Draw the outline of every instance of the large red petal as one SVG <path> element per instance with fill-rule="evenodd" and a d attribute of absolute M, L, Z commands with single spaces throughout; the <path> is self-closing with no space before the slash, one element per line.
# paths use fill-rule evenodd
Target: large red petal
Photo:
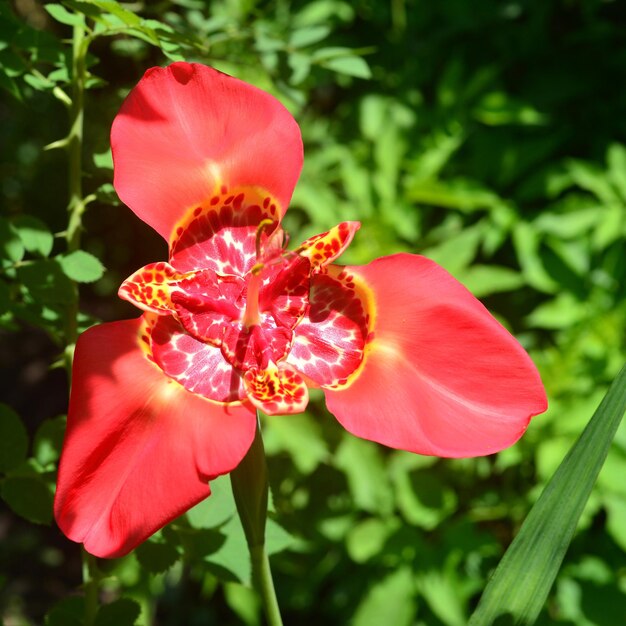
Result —
<path fill-rule="evenodd" d="M 255 415 L 248 406 L 219 404 L 197 396 L 166 377 L 138 345 L 142 318 L 97 326 L 85 332 L 79 339 L 76 350 L 67 430 L 60 466 L 55 505 L 56 520 L 64 533 L 96 556 L 115 557 L 125 554 L 158 529 L 210 494 L 208 480 L 237 466 L 251 444 L 255 430 Z"/>
<path fill-rule="evenodd" d="M 375 302 L 374 338 L 366 348 L 364 362 L 342 390 L 325 390 L 328 408 L 352 434 L 393 447 L 429 455 L 459 457 L 489 454 L 513 444 L 523 433 L 531 417 L 546 410 L 546 395 L 536 368 L 521 346 L 460 283 L 432 261 L 415 255 L 399 254 L 379 259 L 366 266 L 346 268 L 358 283 L 365 284 Z"/>
<path fill-rule="evenodd" d="M 277 199 L 285 212 L 302 166 L 303 155 L 300 131 L 294 119 L 278 100 L 261 90 L 206 66 L 180 62 L 165 68 L 150 68 L 128 96 L 113 124 L 111 138 L 115 170 L 114 183 L 119 196 L 136 214 L 169 240 L 175 225 L 187 210 L 208 199 L 223 186 L 229 188 L 250 186 L 264 189 Z"/>

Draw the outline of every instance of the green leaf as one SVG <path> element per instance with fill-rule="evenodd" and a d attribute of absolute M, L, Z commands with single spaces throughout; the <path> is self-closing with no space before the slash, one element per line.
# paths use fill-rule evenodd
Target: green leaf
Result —
<path fill-rule="evenodd" d="M 535 622 L 543 606 L 576 529 L 577 524 L 592 490 L 626 408 L 626 365 L 617 376 L 585 430 L 559 467 L 526 519 L 520 531 L 505 554 L 488 584 L 477 608 L 470 620 L 470 626 L 485 626 L 507 616 L 517 625 L 529 625 Z"/>
<path fill-rule="evenodd" d="M 93 158 L 94 165 L 99 168 L 112 170 L 113 166 L 112 153 L 110 149 L 108 149 L 104 152 L 100 153 L 94 153 Z"/>
<path fill-rule="evenodd" d="M 393 507 L 393 499 L 387 475 L 379 446 L 370 442 L 346 435 L 337 450 L 335 463 L 346 475 L 352 496 L 357 507 L 373 513 L 390 513 Z"/>
<path fill-rule="evenodd" d="M 231 610 L 235 612 L 247 626 L 260 626 L 260 621 L 261 605 L 259 596 L 253 589 L 237 583 L 226 583 L 224 586 L 224 593 L 226 602 Z"/>
<path fill-rule="evenodd" d="M 109 604 L 103 605 L 99 609 L 93 626 L 134 626 L 141 612 L 141 608 L 137 602 L 128 598 L 121 598 Z"/>
<path fill-rule="evenodd" d="M 69 305 L 75 297 L 74 288 L 71 282 L 62 270 L 56 259 L 38 260 L 18 268 L 17 273 L 18 278 L 26 288 L 33 299 L 42 304 L 55 303 Z"/>
<path fill-rule="evenodd" d="M 41 91 L 45 91 L 53 89 L 55 85 L 55 83 L 45 77 L 39 76 L 32 74 L 24 74 L 24 81 L 36 90 Z"/>
<path fill-rule="evenodd" d="M 144 542 L 135 549 L 135 554 L 139 562 L 145 569 L 151 573 L 162 573 L 171 567 L 179 558 L 179 553 L 175 546 L 170 543 L 163 541 L 157 541 L 152 539 Z"/>
<path fill-rule="evenodd" d="M 236 506 L 233 495 L 229 477 L 225 475 L 210 481 L 211 495 L 185 513 L 188 520 L 192 527 L 200 529 L 207 529 L 216 528 L 230 519 L 236 512 Z"/>
<path fill-rule="evenodd" d="M 538 234 L 533 225 L 523 222 L 519 222 L 515 227 L 513 233 L 513 242 L 515 246 L 519 263 L 523 273 L 529 284 L 538 290 L 550 293 L 558 292 L 559 286 L 550 276 L 545 269 L 540 252 L 540 239 Z"/>
<path fill-rule="evenodd" d="M 444 242 L 436 246 L 428 248 L 422 251 L 423 254 L 443 267 L 449 272 L 455 276 L 460 275 L 476 256 L 482 232 L 482 228 L 478 225 L 473 227 L 467 228 L 456 234 L 447 238 Z"/>
<path fill-rule="evenodd" d="M 53 235 L 42 221 L 32 216 L 26 215 L 21 215 L 14 219 L 12 223 L 14 228 L 16 229 L 26 251 L 45 257 L 49 255 L 52 249 L 54 239 Z"/>
<path fill-rule="evenodd" d="M 415 611 L 415 585 L 413 574 L 410 568 L 403 567 L 388 575 L 371 588 L 357 609 L 352 626 L 379 626 L 383 624 L 389 624 L 395 626 L 408 626 L 412 624 Z"/>
<path fill-rule="evenodd" d="M 616 543 L 626 552 L 626 498 L 620 497 L 616 495 L 612 495 L 612 497 L 606 499 L 605 507 L 607 511 L 607 530 Z"/>
<path fill-rule="evenodd" d="M 275 454 L 282 451 L 288 452 L 299 471 L 306 475 L 314 471 L 320 463 L 326 460 L 329 455 L 328 448 L 320 430 L 319 424 L 306 413 L 291 416 L 288 420 L 281 416 L 264 416 L 264 444 L 269 454 Z"/>
<path fill-rule="evenodd" d="M 128 26 L 135 27 L 140 26 L 143 20 L 137 15 L 131 11 L 121 6 L 120 3 L 114 0 L 83 0 L 87 3 L 97 7 L 103 11 L 107 12 L 119 19 L 122 23 Z"/>
<path fill-rule="evenodd" d="M 346 546 L 348 553 L 353 560 L 358 563 L 363 563 L 382 552 L 385 543 L 390 535 L 399 525 L 398 520 L 394 518 L 391 522 L 375 517 L 373 517 L 362 521 L 351 528 L 346 538 Z"/>
<path fill-rule="evenodd" d="M 510 291 L 517 289 L 523 285 L 525 281 L 519 272 L 507 267 L 492 265 L 473 265 L 462 272 L 459 278 L 464 285 L 478 298 L 495 293 Z"/>
<path fill-rule="evenodd" d="M 43 6 L 47 12 L 58 22 L 71 26 L 78 25 L 84 23 L 84 19 L 82 15 L 70 12 L 66 8 L 59 4 L 47 4 Z"/>
<path fill-rule="evenodd" d="M 211 566 L 211 571 L 221 580 L 229 582 L 241 582 L 248 585 L 251 583 L 251 567 L 250 554 L 242 526 L 238 517 L 234 515 L 220 530 L 225 537 L 224 542 L 214 551 L 205 557 L 206 565 Z"/>
<path fill-rule="evenodd" d="M 363 58 L 354 56 L 346 56 L 328 59 L 319 64 L 328 69 L 338 73 L 364 79 L 369 79 L 372 75 L 368 64 Z"/>
<path fill-rule="evenodd" d="M 614 186 L 618 191 L 622 201 L 626 202 L 626 146 L 619 144 L 612 144 L 607 151 L 607 162 L 609 169 L 609 176 Z"/>
<path fill-rule="evenodd" d="M 6 219 L 0 217 L 0 261 L 4 267 L 18 262 L 23 258 L 25 249 L 18 232 L 13 225 L 9 223 Z"/>
<path fill-rule="evenodd" d="M 45 621 L 45 626 L 83 626 L 83 621 L 85 609 L 84 597 L 79 596 L 74 596 L 62 600 L 55 605 L 46 616 Z"/>
<path fill-rule="evenodd" d="M 326 38 L 330 34 L 331 30 L 327 25 L 317 25 L 315 26 L 306 27 L 295 30 L 291 35 L 288 43 L 295 48 L 300 48 L 308 46 L 318 42 Z"/>
<path fill-rule="evenodd" d="M 457 504 L 457 498 L 455 492 L 443 483 L 434 472 L 427 470 L 415 470 L 408 472 L 395 471 L 393 475 L 398 507 L 407 521 L 416 526 L 430 530 L 434 530 L 443 520 L 454 512 Z"/>
<path fill-rule="evenodd" d="M 540 125 L 546 124 L 548 120 L 547 116 L 526 103 L 515 99 L 503 92 L 497 91 L 486 94 L 474 112 L 477 119 L 483 123 L 490 126 L 511 125 L 521 125 L 525 126 Z"/>
<path fill-rule="evenodd" d="M 59 459 L 65 431 L 66 427 L 66 416 L 59 416 L 54 418 L 43 421 L 35 433 L 33 444 L 33 456 L 43 467 L 58 460 Z"/>
<path fill-rule="evenodd" d="M 34 523 L 50 524 L 52 520 L 53 495 L 44 480 L 38 476 L 10 476 L 5 479 L 2 488 L 2 497 L 15 513 Z"/>
<path fill-rule="evenodd" d="M 529 326 L 534 327 L 553 329 L 565 328 L 573 325 L 588 315 L 588 308 L 586 303 L 578 301 L 575 297 L 568 293 L 563 293 L 552 299 L 539 305 L 534 310 L 526 319 Z"/>
<path fill-rule="evenodd" d="M 28 448 L 28 434 L 18 414 L 5 404 L 0 404 L 0 472 L 6 472 L 12 470 L 25 461 Z"/>
<path fill-rule="evenodd" d="M 269 517 L 266 521 L 266 531 L 265 535 L 266 549 L 268 556 L 278 553 L 292 546 L 295 540 L 293 536 L 275 521 Z"/>
<path fill-rule="evenodd" d="M 93 255 L 82 250 L 77 251 L 58 257 L 58 261 L 65 275 L 74 281 L 87 283 L 96 281 L 101 278 L 104 272 L 104 268 L 100 261 Z"/>
<path fill-rule="evenodd" d="M 460 599 L 458 585 L 454 585 L 454 577 L 445 572 L 432 569 L 418 576 L 416 581 L 418 589 L 425 598 L 433 611 L 442 622 L 448 626 L 465 626 L 466 622 L 466 618 L 464 614 L 463 605 Z"/>

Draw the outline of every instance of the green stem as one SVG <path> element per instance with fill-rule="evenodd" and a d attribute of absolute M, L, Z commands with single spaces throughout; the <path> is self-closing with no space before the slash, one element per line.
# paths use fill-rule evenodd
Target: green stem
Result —
<path fill-rule="evenodd" d="M 85 209 L 82 186 L 82 162 L 83 140 L 84 106 L 84 94 L 87 75 L 86 66 L 86 58 L 88 46 L 90 41 L 86 35 L 86 27 L 83 21 L 73 26 L 72 55 L 72 73 L 70 119 L 70 129 L 67 138 L 68 162 L 68 225 L 66 231 L 67 252 L 72 252 L 80 249 L 80 242 L 82 223 L 82 215 Z M 74 283 L 74 293 L 67 312 L 65 333 L 66 345 L 64 357 L 68 374 L 71 378 L 71 368 L 74 348 L 78 334 L 78 287 Z"/>
<path fill-rule="evenodd" d="M 269 626 L 283 626 L 274 586 L 268 556 L 265 549 L 265 528 L 267 513 L 269 487 L 266 461 L 260 427 L 257 419 L 257 427 L 254 440 L 247 454 L 237 468 L 231 472 L 231 483 L 235 500 L 250 552 L 252 569 L 252 582 L 262 601 L 267 621 Z"/>
<path fill-rule="evenodd" d="M 86 78 L 86 58 L 89 41 L 85 32 L 85 25 L 81 23 L 73 26 L 72 65 L 72 105 L 70 111 L 70 131 L 68 137 L 69 171 L 69 201 L 68 205 L 69 219 L 66 235 L 68 252 L 80 249 L 81 219 L 85 208 L 82 189 L 82 157 L 83 135 L 84 105 L 84 94 Z"/>
<path fill-rule="evenodd" d="M 82 551 L 83 563 L 82 569 L 83 579 L 83 588 L 85 596 L 84 626 L 93 626 L 96 616 L 98 608 L 98 590 L 100 574 L 97 566 L 95 557 L 86 552 L 83 547 Z"/>
<path fill-rule="evenodd" d="M 275 590 L 268 556 L 265 550 L 265 545 L 250 547 L 253 583 L 262 599 L 267 621 L 270 626 L 282 626 L 282 620 Z"/>
<path fill-rule="evenodd" d="M 82 218 L 86 204 L 83 196 L 82 181 L 83 126 L 84 120 L 84 94 L 87 75 L 86 64 L 87 51 L 90 41 L 86 34 L 86 26 L 83 20 L 73 26 L 72 53 L 72 84 L 70 114 L 70 129 L 67 138 L 68 162 L 68 224 L 66 232 L 67 251 L 71 253 L 80 249 Z M 98 609 L 98 591 L 100 575 L 95 558 L 82 549 L 83 567 L 83 586 L 85 597 L 84 626 L 94 626 Z M 65 359 L 68 376 L 71 380 L 71 374 L 74 348 L 78 334 L 78 286 L 74 283 L 73 297 L 68 307 L 66 321 L 66 337 Z"/>

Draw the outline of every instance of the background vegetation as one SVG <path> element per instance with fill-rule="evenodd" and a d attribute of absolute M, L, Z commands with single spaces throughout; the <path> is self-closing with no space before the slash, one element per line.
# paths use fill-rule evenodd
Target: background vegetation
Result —
<path fill-rule="evenodd" d="M 468 286 L 522 342 L 540 368 L 551 405 L 515 447 L 487 459 L 443 460 L 394 451 L 346 435 L 317 397 L 303 416 L 263 418 L 273 500 L 269 537 L 275 581 L 286 624 L 319 624 L 460 626 L 465 624 L 488 578 L 539 493 L 585 425 L 626 355 L 626 4 L 599 0 L 440 0 L 301 0 L 269 2 L 250 0 L 163 0 L 120 5 L 110 0 L 64 0 L 61 5 L 19 0 L 0 4 L 0 165 L 3 211 L 0 221 L 0 354 L 2 359 L 0 561 L 0 616 L 6 626 L 81 624 L 81 549 L 64 538 L 52 523 L 51 502 L 68 395 L 63 356 L 78 330 L 94 322 L 135 316 L 137 311 L 114 296 L 121 281 L 140 266 L 166 257 L 166 244 L 114 197 L 107 133 L 124 96 L 148 67 L 180 59 L 204 62 L 275 93 L 302 124 L 306 164 L 285 223 L 297 241 L 341 221 L 358 218 L 364 225 L 343 260 L 358 264 L 401 249 L 430 256 Z M 97 563 L 101 606 L 97 625 L 261 624 L 258 602 L 249 588 L 247 554 L 226 477 L 214 482 L 214 495 L 123 559 Z M 623 626 L 626 614 L 626 424 L 621 425 L 539 624 Z M 76 210 L 71 147 L 63 145 L 76 99 L 71 32 L 85 23 L 89 31 L 81 162 L 86 211 Z M 83 226 L 68 229 L 68 204 Z"/>

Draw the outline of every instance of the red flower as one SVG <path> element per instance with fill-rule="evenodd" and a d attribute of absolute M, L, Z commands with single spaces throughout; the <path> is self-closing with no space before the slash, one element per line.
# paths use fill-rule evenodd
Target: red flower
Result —
<path fill-rule="evenodd" d="M 96 556 L 123 556 L 156 530 L 210 494 L 208 481 L 237 467 L 254 438 L 256 407 L 270 414 L 298 412 L 307 405 L 307 387 L 322 387 L 328 407 L 347 430 L 361 437 L 422 454 L 452 457 L 492 454 L 519 439 L 532 416 L 546 409 L 545 394 L 536 369 L 520 345 L 459 282 L 430 260 L 406 253 L 385 257 L 359 268 L 333 265 L 360 225 L 347 221 L 288 252 L 280 223 L 300 172 L 303 156 L 299 127 L 283 106 L 269 94 L 200 64 L 176 63 L 167 68 L 151 68 L 127 98 L 113 124 L 111 139 L 115 166 L 114 184 L 122 200 L 169 242 L 169 261 L 147 265 L 124 282 L 119 293 L 145 312 L 137 319 L 104 324 L 84 332 L 76 348 L 67 432 L 60 466 L 55 510 L 60 529 Z"/>

